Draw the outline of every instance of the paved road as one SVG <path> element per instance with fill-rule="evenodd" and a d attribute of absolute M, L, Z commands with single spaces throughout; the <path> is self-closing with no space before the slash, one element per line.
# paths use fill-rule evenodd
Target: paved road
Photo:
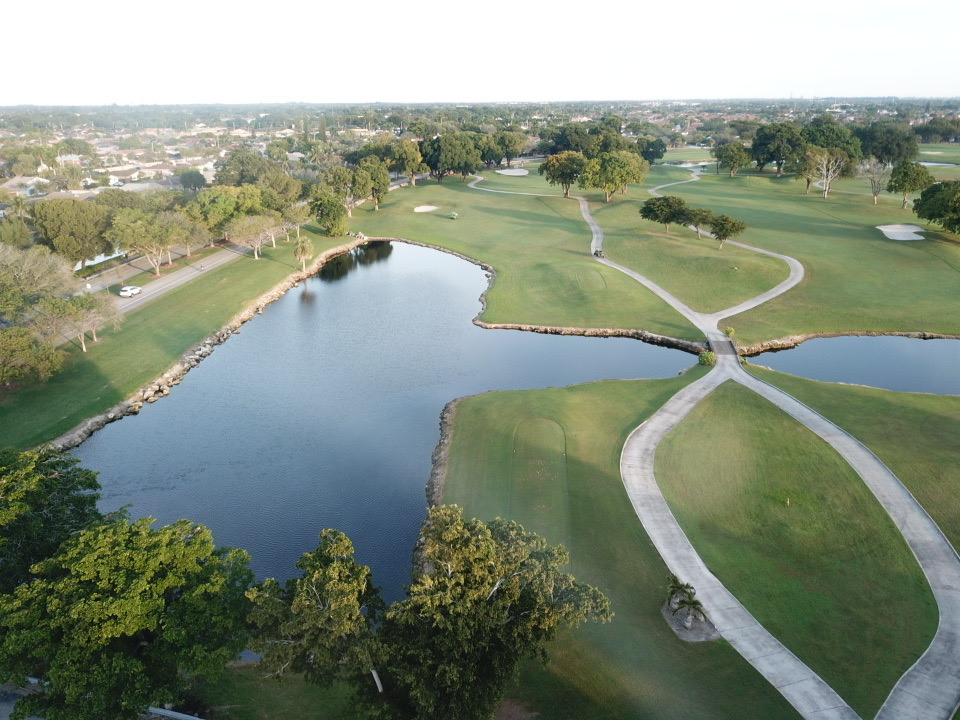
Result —
<path fill-rule="evenodd" d="M 704 398 L 723 382 L 736 381 L 760 394 L 825 440 L 852 465 L 886 510 L 909 544 L 930 584 L 940 612 L 940 623 L 933 641 L 918 661 L 900 678 L 877 715 L 877 720 L 949 720 L 960 703 L 960 557 L 932 519 L 890 470 L 859 441 L 789 395 L 751 375 L 742 368 L 734 346 L 717 327 L 723 319 L 759 305 L 791 289 L 805 277 L 802 265 L 795 259 L 735 242 L 740 247 L 781 258 L 791 268 L 788 278 L 773 289 L 735 307 L 712 314 L 700 314 L 644 276 L 602 257 L 597 260 L 636 279 L 688 318 L 705 334 L 718 358 L 714 370 L 681 391 L 629 436 L 621 455 L 621 474 L 635 511 L 672 573 L 694 585 L 717 630 L 806 718 L 821 720 L 852 720 L 859 717 L 833 689 L 770 634 L 710 572 L 681 529 L 665 501 L 653 474 L 656 445 Z M 591 250 L 602 249 L 603 233 L 590 215 L 587 203 L 578 197 L 583 217 L 592 229 Z M 649 191 L 655 196 L 667 184 Z"/>

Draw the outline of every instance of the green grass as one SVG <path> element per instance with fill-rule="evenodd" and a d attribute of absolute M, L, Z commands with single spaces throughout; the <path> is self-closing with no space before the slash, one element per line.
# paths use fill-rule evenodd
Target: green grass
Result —
<path fill-rule="evenodd" d="M 919 159 L 920 161 L 960 163 L 960 143 L 940 143 L 936 144 L 921 144 L 919 147 L 920 152 Z"/>
<path fill-rule="evenodd" d="M 49 441 L 90 417 L 125 399 L 135 390 L 168 370 L 187 349 L 224 325 L 252 299 L 267 291 L 301 266 L 293 256 L 293 244 L 280 241 L 276 249 L 268 248 L 260 261 L 244 256 L 189 283 L 128 314 L 118 329 L 103 329 L 98 343 L 87 342 L 88 352 L 83 354 L 75 340 L 65 346 L 68 357 L 65 368 L 46 383 L 28 383 L 17 389 L 0 394 L 0 447 L 27 448 Z M 316 253 L 343 243 L 343 239 L 315 236 L 313 240 Z"/>
<path fill-rule="evenodd" d="M 281 681 L 265 678 L 260 675 L 255 665 L 238 665 L 229 667 L 218 681 L 204 685 L 198 693 L 199 708 L 185 707 L 184 711 L 197 712 L 208 720 L 352 720 L 357 717 L 352 707 L 351 689 L 341 682 L 328 689 L 312 685 L 295 676 L 287 676 Z"/>
<path fill-rule="evenodd" d="M 565 636 L 552 645 L 548 667 L 530 662 L 510 696 L 544 718 L 728 719 L 733 717 L 792 718 L 797 716 L 782 697 L 724 641 L 692 644 L 678 640 L 659 613 L 666 589 L 666 568 L 645 534 L 627 498 L 619 473 L 619 456 L 627 434 L 683 386 L 704 372 L 696 366 L 683 377 L 651 381 L 612 381 L 559 389 L 491 393 L 462 400 L 456 412 L 443 500 L 463 506 L 468 515 L 481 518 L 508 517 L 568 548 L 571 555 L 570 571 L 579 579 L 598 586 L 611 598 L 615 617 L 610 624 L 585 626 Z"/>
<path fill-rule="evenodd" d="M 590 253 L 590 231 L 580 216 L 578 203 L 573 198 L 516 196 L 472 190 L 455 178 L 448 178 L 441 184 L 430 182 L 390 194 L 378 213 L 368 204 L 356 209 L 351 226 L 370 236 L 398 237 L 447 248 L 495 267 L 498 273 L 482 318 L 490 322 L 597 328 L 641 328 L 664 335 L 699 340 L 703 337 L 692 325 L 653 294 L 622 274 L 596 263 Z M 524 188 L 550 189 L 537 175 L 514 178 L 499 176 L 496 182 Z M 421 205 L 439 206 L 439 211 L 415 214 L 412 209 Z M 449 219 L 455 211 L 459 219 Z"/>
<path fill-rule="evenodd" d="M 746 220 L 749 230 L 740 238 L 743 242 L 793 256 L 803 263 L 808 276 L 797 288 L 763 306 L 729 319 L 743 345 L 792 334 L 869 331 L 923 331 L 953 335 L 960 334 L 960 314 L 956 313 L 956 289 L 960 274 L 960 238 L 940 232 L 926 232 L 927 240 L 909 243 L 886 240 L 875 225 L 918 222 L 909 210 L 900 210 L 897 198 L 885 195 L 878 206 L 873 205 L 862 180 L 840 182 L 829 199 L 803 194 L 803 185 L 790 178 L 775 179 L 772 173 L 739 175 L 735 178 L 707 175 L 697 182 L 676 186 L 669 191 L 696 205 Z"/>
<path fill-rule="evenodd" d="M 665 163 L 688 162 L 697 162 L 701 161 L 714 162 L 709 148 L 682 147 L 684 148 L 670 148 L 659 162 Z"/>
<path fill-rule="evenodd" d="M 850 466 L 827 444 L 751 390 L 730 381 L 711 394 L 661 443 L 656 456 L 657 479 L 672 510 L 707 565 L 771 633 L 799 656 L 864 717 L 873 717 L 902 673 L 908 669 L 932 640 L 938 618 L 935 602 L 915 558 L 888 516 Z"/>
<path fill-rule="evenodd" d="M 872 388 L 818 382 L 751 366 L 751 372 L 791 394 L 855 436 L 875 453 L 898 477 L 937 523 L 954 547 L 960 547 L 960 450 L 960 396 L 894 392 Z"/>

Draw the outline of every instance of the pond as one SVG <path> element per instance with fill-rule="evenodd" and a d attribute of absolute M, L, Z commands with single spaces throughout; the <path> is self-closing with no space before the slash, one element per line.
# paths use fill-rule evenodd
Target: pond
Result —
<path fill-rule="evenodd" d="M 257 577 L 290 577 L 301 554 L 316 547 L 318 531 L 328 527 L 343 530 L 355 543 L 358 561 L 370 565 L 388 600 L 396 599 L 410 576 L 410 555 L 426 509 L 425 488 L 444 404 L 457 397 L 491 390 L 561 386 L 607 378 L 650 378 L 674 376 L 697 361 L 693 355 L 628 339 L 605 339 L 481 329 L 473 324 L 487 280 L 484 270 L 455 256 L 417 246 L 384 243 L 368 246 L 327 266 L 322 274 L 286 294 L 190 372 L 168 397 L 96 433 L 75 451 L 84 466 L 101 472 L 103 510 L 129 505 L 132 517 L 153 516 L 163 525 L 184 517 L 210 526 L 218 543 L 248 549 Z"/>
<path fill-rule="evenodd" d="M 896 336 L 853 336 L 809 340 L 790 350 L 763 353 L 750 359 L 750 363 L 770 367 L 776 370 L 820 381 L 867 385 L 897 391 L 960 395 L 960 340 L 948 339 L 923 340 Z"/>

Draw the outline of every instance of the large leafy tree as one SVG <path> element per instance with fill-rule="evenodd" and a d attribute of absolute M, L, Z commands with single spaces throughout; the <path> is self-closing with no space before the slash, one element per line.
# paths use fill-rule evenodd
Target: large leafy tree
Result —
<path fill-rule="evenodd" d="M 68 455 L 50 450 L 28 452 L 0 451 L 0 585 L 0 593 L 8 593 L 34 577 L 30 570 L 31 566 L 54 555 L 60 544 L 102 518 L 96 507 L 99 487 L 95 472 L 78 467 L 78 460 Z"/>
<path fill-rule="evenodd" d="M 713 149 L 711 152 L 718 162 L 720 169 L 729 170 L 731 177 L 735 177 L 737 171 L 749 164 L 751 160 L 750 154 L 741 142 L 729 142 L 720 145 Z"/>
<path fill-rule="evenodd" d="M 664 225 L 666 232 L 669 232 L 670 225 L 676 223 L 687 224 L 690 220 L 690 209 L 684 199 L 676 196 L 662 196 L 649 199 L 642 204 L 639 213 L 644 219 Z"/>
<path fill-rule="evenodd" d="M 799 127 L 792 123 L 768 123 L 757 128 L 751 148 L 751 154 L 756 163 L 758 170 L 762 171 L 767 164 L 774 163 L 777 169 L 777 178 L 782 176 L 784 166 L 789 162 L 795 160 L 802 154 L 807 141 Z"/>
<path fill-rule="evenodd" d="M 662 139 L 652 136 L 645 135 L 637 138 L 636 145 L 636 149 L 643 159 L 652 165 L 655 162 L 663 158 L 667 150 L 667 146 Z"/>
<path fill-rule="evenodd" d="M 858 128 L 852 133 L 860 140 L 862 154 L 866 158 L 871 157 L 886 165 L 895 165 L 899 163 L 914 160 L 919 154 L 917 136 L 910 128 L 889 122 L 874 122 L 869 125 Z"/>
<path fill-rule="evenodd" d="M 34 221 L 41 234 L 57 252 L 73 263 L 80 263 L 84 268 L 88 260 L 107 250 L 108 246 L 103 237 L 108 225 L 109 210 L 103 206 L 74 199 L 57 199 L 43 200 L 35 203 L 32 210 Z"/>
<path fill-rule="evenodd" d="M 393 160 L 390 168 L 399 175 L 403 175 L 408 177 L 412 186 L 416 186 L 416 175 L 426 173 L 429 169 L 424 162 L 419 146 L 415 142 L 408 140 L 400 140 L 393 148 Z"/>
<path fill-rule="evenodd" d="M 490 717 L 524 657 L 539 655 L 560 628 L 574 627 L 588 620 L 607 621 L 611 615 L 608 600 L 599 590 L 578 582 L 560 569 L 569 561 L 566 552 L 514 523 L 498 519 L 488 523 L 464 519 L 458 507 L 432 508 L 421 536 L 420 571 L 408 589 L 408 597 L 390 607 L 381 635 L 390 655 L 388 689 L 394 708 L 402 708 L 404 717 L 480 719 Z"/>
<path fill-rule="evenodd" d="M 550 156 L 538 167 L 538 173 L 544 176 L 548 183 L 552 185 L 561 185 L 564 197 L 569 197 L 569 191 L 573 184 L 577 182 L 587 167 L 587 159 L 582 153 L 575 151 L 565 151 Z"/>
<path fill-rule="evenodd" d="M 579 179 L 579 185 L 584 188 L 594 188 L 604 190 L 606 203 L 616 191 L 625 192 L 629 183 L 642 183 L 650 164 L 631 151 L 620 150 L 614 152 L 602 153 L 595 158 L 588 161 L 587 165 Z"/>
<path fill-rule="evenodd" d="M 923 190 L 920 196 L 914 203 L 914 212 L 918 217 L 939 225 L 949 232 L 960 233 L 960 181 L 938 182 Z"/>
<path fill-rule="evenodd" d="M 527 136 L 522 133 L 505 130 L 495 132 L 494 137 L 502 152 L 502 157 L 506 159 L 508 168 L 510 167 L 512 160 L 520 156 L 524 148 L 527 141 Z"/>
<path fill-rule="evenodd" d="M 598 590 L 561 571 L 568 560 L 566 552 L 512 522 L 465 520 L 459 507 L 449 506 L 432 508 L 421 532 L 415 576 L 405 599 L 395 603 L 383 614 L 379 595 L 373 587 L 368 568 L 356 565 L 349 539 L 335 531 L 323 531 L 318 549 L 304 556 L 298 565 L 304 575 L 282 586 L 269 579 L 249 594 L 254 602 L 255 647 L 265 652 L 264 660 L 270 672 L 299 671 L 310 680 L 325 684 L 336 678 L 348 679 L 371 706 L 371 715 L 387 718 L 455 718 L 469 720 L 491 717 L 523 657 L 543 656 L 545 645 L 560 629 L 574 627 L 586 621 L 607 621 L 611 616 L 608 599 Z"/>
<path fill-rule="evenodd" d="M 719 248 L 721 250 L 725 241 L 741 234 L 746 230 L 747 226 L 744 221 L 737 220 L 727 215 L 722 214 L 714 216 L 710 221 L 709 225 L 711 232 L 716 239 L 720 241 Z"/>
<path fill-rule="evenodd" d="M 320 227 L 328 236 L 336 237 L 346 234 L 347 230 L 346 220 L 347 216 L 347 211 L 341 199 L 329 190 L 321 187 L 314 192 L 310 205 L 311 209 L 316 216 Z"/>
<path fill-rule="evenodd" d="M 386 162 L 375 156 L 368 156 L 361 161 L 359 168 L 365 171 L 368 175 L 370 179 L 370 197 L 373 199 L 375 210 L 379 210 L 380 203 L 390 190 L 390 181 L 389 170 Z"/>
<path fill-rule="evenodd" d="M 105 524 L 93 526 L 61 546 L 57 555 L 34 566 L 36 577 L 0 598 L 0 666 L 3 680 L 22 684 L 28 675 L 41 679 L 38 690 L 17 702 L 15 717 L 35 715 L 53 720 L 91 720 L 135 718 L 151 704 L 172 702 L 193 678 L 214 676 L 244 648 L 246 637 L 244 624 L 249 604 L 244 594 L 252 579 L 246 552 L 216 547 L 208 529 L 185 520 L 154 530 L 150 518 L 131 523 L 121 514 Z"/>
<path fill-rule="evenodd" d="M 933 185 L 935 179 L 927 168 L 919 163 L 901 162 L 896 165 L 891 172 L 891 176 L 886 188 L 887 192 L 894 192 L 902 194 L 902 209 L 906 209 L 910 194 L 921 191 Z"/>

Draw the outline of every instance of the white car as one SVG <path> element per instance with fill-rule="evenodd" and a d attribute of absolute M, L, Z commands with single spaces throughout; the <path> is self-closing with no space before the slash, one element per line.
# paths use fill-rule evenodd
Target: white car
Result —
<path fill-rule="evenodd" d="M 142 288 L 135 286 L 122 286 L 119 292 L 120 297 L 129 298 L 127 297 L 132 297 L 142 292 Z"/>

